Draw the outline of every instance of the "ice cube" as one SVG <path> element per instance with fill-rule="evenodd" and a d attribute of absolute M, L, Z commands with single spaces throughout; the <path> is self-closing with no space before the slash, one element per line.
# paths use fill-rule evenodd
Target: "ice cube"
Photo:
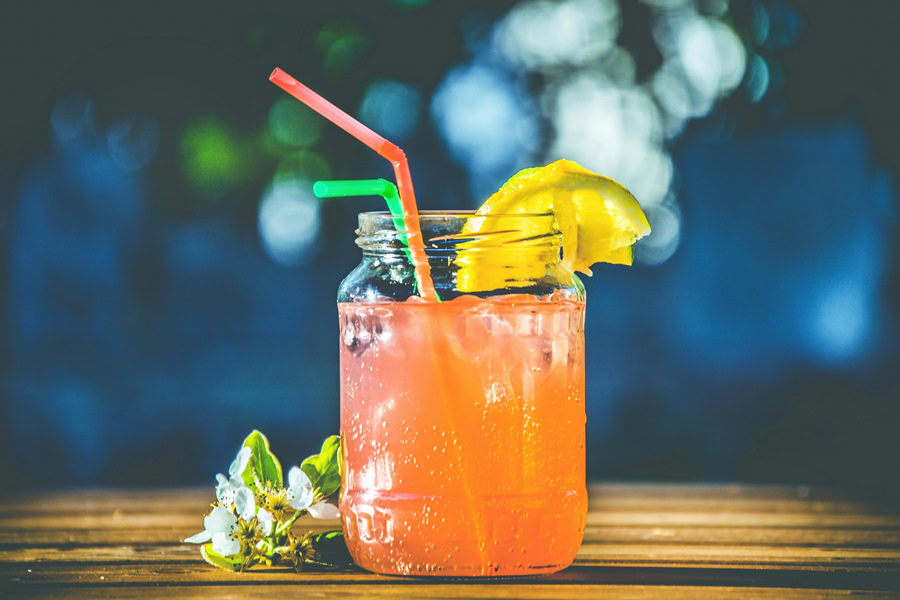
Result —
<path fill-rule="evenodd" d="M 393 314 L 391 310 L 384 308 L 374 308 L 372 314 L 371 322 L 373 337 L 380 343 L 386 343 L 390 341 L 393 336 L 394 327 L 393 326 Z"/>
<path fill-rule="evenodd" d="M 359 311 L 352 311 L 347 315 L 342 327 L 341 336 L 342 342 L 350 353 L 355 357 L 359 357 L 370 347 L 375 343 L 375 338 L 372 334 L 370 326 L 371 321 L 366 313 L 366 308 Z"/>

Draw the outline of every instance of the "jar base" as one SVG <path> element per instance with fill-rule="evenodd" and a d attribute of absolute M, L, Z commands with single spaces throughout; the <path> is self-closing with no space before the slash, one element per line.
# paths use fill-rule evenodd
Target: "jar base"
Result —
<path fill-rule="evenodd" d="M 463 567 L 449 567 L 435 568 L 430 565 L 415 566 L 411 565 L 400 565 L 395 567 L 375 564 L 364 564 L 368 561 L 356 561 L 357 566 L 372 573 L 388 576 L 402 576 L 416 578 L 441 579 L 451 581 L 458 581 L 477 582 L 483 580 L 497 581 L 510 580 L 519 580 L 546 576 L 560 571 L 570 566 L 572 562 L 565 564 L 535 566 L 533 567 L 505 566 L 499 565 L 486 569 L 479 566 Z"/>
<path fill-rule="evenodd" d="M 531 576 L 550 574 L 568 567 L 574 559 L 582 541 L 587 507 L 586 489 L 535 494 L 485 494 L 475 497 L 475 504 L 484 509 L 474 513 L 465 509 L 465 498 L 455 495 L 425 495 L 378 491 L 347 490 L 341 498 L 342 524 L 348 549 L 355 563 L 361 568 L 380 574 L 437 577 L 485 578 Z"/>

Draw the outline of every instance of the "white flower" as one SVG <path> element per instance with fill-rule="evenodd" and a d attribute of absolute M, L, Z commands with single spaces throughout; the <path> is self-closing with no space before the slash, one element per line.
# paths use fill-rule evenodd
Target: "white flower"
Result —
<path fill-rule="evenodd" d="M 251 519 L 256 513 L 256 507 L 254 495 L 250 489 L 246 487 L 243 487 L 236 492 L 234 499 L 234 505 L 240 518 L 247 520 Z"/>
<path fill-rule="evenodd" d="M 218 501 L 228 509 L 234 504 L 236 495 L 240 489 L 245 488 L 242 475 L 249 462 L 251 454 L 251 449 L 245 446 L 239 452 L 229 468 L 229 477 L 217 473 L 216 477 L 218 484 L 216 490 L 216 496 Z"/>
<path fill-rule="evenodd" d="M 269 536 L 272 532 L 274 521 L 273 516 L 263 508 L 259 508 L 257 515 L 258 524 L 265 536 Z"/>
<path fill-rule="evenodd" d="M 185 540 L 185 542 L 202 544 L 211 541 L 215 552 L 223 556 L 237 554 L 241 549 L 240 541 L 233 536 L 238 526 L 238 517 L 247 521 L 256 515 L 260 526 L 266 535 L 271 534 L 273 523 L 272 516 L 264 509 L 260 508 L 258 514 L 255 504 L 255 498 L 249 488 L 243 487 L 235 494 L 234 505 L 238 513 L 236 517 L 230 510 L 220 506 L 215 507 L 209 515 L 204 518 L 204 524 L 205 530 Z"/>
<path fill-rule="evenodd" d="M 288 476 L 288 502 L 290 506 L 297 510 L 306 509 L 312 504 L 313 496 L 313 487 L 307 475 L 297 466 L 293 466 L 289 471 Z"/>
<path fill-rule="evenodd" d="M 306 474 L 298 466 L 293 466 L 288 472 L 288 493 L 289 505 L 297 510 L 307 509 L 313 517 L 323 519 L 339 518 L 340 514 L 337 507 L 323 501 L 313 503 L 314 496 L 312 484 Z"/>
<path fill-rule="evenodd" d="M 202 544 L 212 540 L 213 551 L 223 556 L 228 556 L 236 554 L 242 549 L 240 543 L 233 535 L 237 528 L 238 518 L 228 510 L 220 506 L 214 508 L 212 512 L 204 518 L 204 524 L 205 530 L 185 540 L 185 542 Z"/>

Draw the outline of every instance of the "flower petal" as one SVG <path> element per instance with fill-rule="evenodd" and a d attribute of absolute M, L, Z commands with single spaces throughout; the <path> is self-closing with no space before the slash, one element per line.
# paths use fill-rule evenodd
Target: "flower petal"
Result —
<path fill-rule="evenodd" d="M 265 535 L 267 536 L 271 534 L 273 526 L 273 517 L 265 508 L 261 508 L 258 510 L 257 517 L 259 526 Z"/>
<path fill-rule="evenodd" d="M 215 507 L 209 515 L 204 518 L 204 524 L 205 530 L 209 532 L 214 536 L 218 533 L 230 533 L 235 527 L 237 523 L 237 518 L 228 510 L 222 507 Z"/>
<path fill-rule="evenodd" d="M 251 519 L 256 513 L 255 497 L 248 487 L 243 487 L 236 492 L 234 498 L 234 503 L 240 517 L 246 520 Z"/>
<path fill-rule="evenodd" d="M 229 475 L 233 477 L 242 475 L 248 464 L 251 456 L 251 451 L 249 447 L 243 446 L 230 466 L 229 471 Z"/>
<path fill-rule="evenodd" d="M 213 535 L 212 538 L 213 550 L 223 556 L 228 556 L 236 554 L 241 550 L 240 542 L 226 533 L 220 532 Z"/>
<path fill-rule="evenodd" d="M 299 467 L 295 466 L 290 469 L 288 476 L 289 486 L 287 494 L 290 506 L 297 510 L 305 509 L 312 503 L 313 497 L 313 490 L 312 485 L 309 479 Z"/>
<path fill-rule="evenodd" d="M 232 484 L 227 481 L 219 485 L 216 489 L 216 497 L 219 502 L 227 508 L 230 508 L 234 501 L 235 494 L 237 490 Z"/>
<path fill-rule="evenodd" d="M 216 475 L 217 486 L 218 485 L 220 486 L 228 482 L 230 480 L 223 474 L 220 473 Z"/>
<path fill-rule="evenodd" d="M 205 543 L 211 540 L 212 534 L 208 531 L 205 530 L 188 538 L 183 541 L 186 543 L 193 543 L 200 544 Z"/>
<path fill-rule="evenodd" d="M 303 472 L 301 468 L 297 466 L 292 466 L 288 474 L 288 481 L 289 487 L 293 487 L 300 486 L 312 488 L 312 485 L 307 475 Z"/>
<path fill-rule="evenodd" d="M 340 512 L 337 506 L 325 502 L 322 502 L 312 505 L 308 508 L 309 512 L 314 518 L 323 519 L 336 519 L 340 518 Z"/>

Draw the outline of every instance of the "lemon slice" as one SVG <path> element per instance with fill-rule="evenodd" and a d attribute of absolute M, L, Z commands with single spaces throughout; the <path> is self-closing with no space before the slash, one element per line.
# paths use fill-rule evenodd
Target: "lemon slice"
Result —
<path fill-rule="evenodd" d="M 503 236 L 513 236 L 505 226 L 503 216 L 552 212 L 556 220 L 515 218 L 516 227 L 515 239 L 529 239 L 552 233 L 558 228 L 562 238 L 563 263 L 568 268 L 591 275 L 590 266 L 599 262 L 630 265 L 633 261 L 632 244 L 650 232 L 649 224 L 638 202 L 626 188 L 614 180 L 594 173 L 569 160 L 559 160 L 545 166 L 522 170 L 511 178 L 479 208 L 476 214 L 495 218 L 469 219 L 461 232 L 483 239 L 503 240 Z M 457 288 L 464 293 L 524 285 L 546 274 L 546 265 L 535 252 L 521 251 L 511 257 L 477 250 L 479 241 L 461 243 L 456 261 L 458 265 Z"/>

